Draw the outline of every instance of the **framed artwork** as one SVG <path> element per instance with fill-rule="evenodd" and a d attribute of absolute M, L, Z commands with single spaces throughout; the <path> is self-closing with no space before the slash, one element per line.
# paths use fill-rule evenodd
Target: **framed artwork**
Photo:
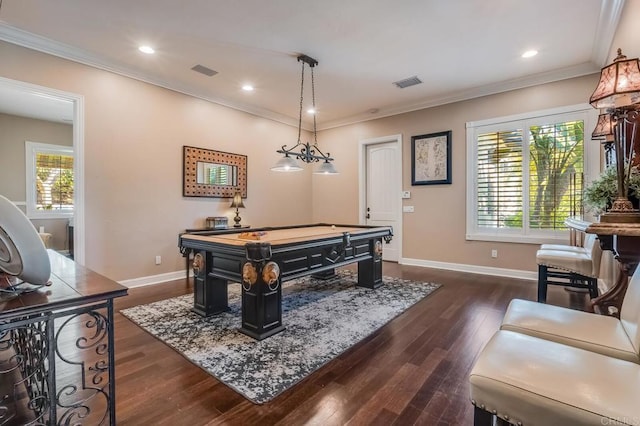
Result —
<path fill-rule="evenodd" d="M 445 131 L 436 133 L 414 136 L 411 139 L 412 185 L 451 184 L 451 145 L 452 131 Z"/>

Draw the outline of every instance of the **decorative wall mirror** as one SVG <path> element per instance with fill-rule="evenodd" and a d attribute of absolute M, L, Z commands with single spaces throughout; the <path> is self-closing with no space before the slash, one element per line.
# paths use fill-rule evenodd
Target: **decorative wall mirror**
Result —
<path fill-rule="evenodd" d="M 247 196 L 247 156 L 243 155 L 205 149 L 187 146 L 183 146 L 183 197 L 207 197 L 232 198 L 236 192 L 240 192 L 243 198 Z"/>

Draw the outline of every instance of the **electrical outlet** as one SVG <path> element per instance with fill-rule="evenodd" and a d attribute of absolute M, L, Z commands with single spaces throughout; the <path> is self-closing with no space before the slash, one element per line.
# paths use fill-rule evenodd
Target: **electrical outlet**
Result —
<path fill-rule="evenodd" d="M 160 265 L 161 263 L 161 256 L 156 256 L 155 259 L 155 263 L 156 265 Z"/>
<path fill-rule="evenodd" d="M 492 258 L 496 258 L 498 257 L 498 253 L 497 249 L 492 249 L 491 252 L 491 256 Z"/>
<path fill-rule="evenodd" d="M 411 192 L 409 191 L 403 191 L 402 194 L 402 198 L 405 199 L 410 199 L 411 197 Z"/>

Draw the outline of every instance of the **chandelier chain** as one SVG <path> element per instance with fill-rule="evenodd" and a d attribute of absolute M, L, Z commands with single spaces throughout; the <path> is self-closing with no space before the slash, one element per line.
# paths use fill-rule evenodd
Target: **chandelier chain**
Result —
<path fill-rule="evenodd" d="M 321 151 L 317 144 L 317 125 L 315 95 L 315 83 L 314 68 L 319 62 L 306 55 L 298 55 L 297 60 L 302 63 L 301 76 L 298 127 L 298 137 L 297 142 L 293 147 L 289 148 L 285 145 L 275 152 L 285 155 L 276 164 L 272 169 L 275 171 L 292 171 L 303 170 L 295 161 L 300 160 L 306 163 L 314 163 L 322 161 L 322 164 L 315 173 L 328 174 L 337 174 L 335 167 L 330 163 L 334 160 L 327 151 L 326 154 Z M 305 64 L 311 68 L 311 81 L 312 99 L 313 117 L 313 146 L 309 142 L 301 143 L 302 119 L 304 100 L 304 90 Z"/>
<path fill-rule="evenodd" d="M 301 78 L 300 101 L 299 106 L 299 113 L 298 132 L 298 136 L 297 143 L 299 144 L 301 140 L 301 130 L 302 118 L 303 102 L 304 80 L 304 72 L 305 62 L 301 61 L 302 65 Z"/>
<path fill-rule="evenodd" d="M 316 118 L 317 110 L 316 112 L 315 93 L 314 71 L 314 66 L 310 66 L 311 72 L 311 76 L 312 94 L 312 98 L 313 120 L 313 125 L 314 145 L 318 146 L 317 145 L 317 137 L 316 122 Z"/>

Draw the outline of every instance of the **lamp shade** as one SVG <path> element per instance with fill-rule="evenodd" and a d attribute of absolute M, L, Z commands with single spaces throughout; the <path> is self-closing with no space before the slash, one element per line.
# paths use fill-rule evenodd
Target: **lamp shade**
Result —
<path fill-rule="evenodd" d="M 314 174 L 338 174 L 337 170 L 335 169 L 334 164 L 327 161 L 324 161 L 314 172 Z"/>
<path fill-rule="evenodd" d="M 236 192 L 234 196 L 231 204 L 230 207 L 235 208 L 244 208 L 245 206 L 244 207 L 242 196 L 240 192 Z"/>
<path fill-rule="evenodd" d="M 279 160 L 271 170 L 273 171 L 288 172 L 299 171 L 303 170 L 295 159 L 286 155 Z"/>
<path fill-rule="evenodd" d="M 628 106 L 640 102 L 640 65 L 638 58 L 628 59 L 622 54 L 621 49 L 618 49 L 618 54 L 613 63 L 602 68 L 599 83 L 590 98 L 590 104 L 595 108 L 618 108 Z"/>
<path fill-rule="evenodd" d="M 610 113 L 599 114 L 597 123 L 592 134 L 592 139 L 613 139 L 613 128 L 612 117 Z"/>

